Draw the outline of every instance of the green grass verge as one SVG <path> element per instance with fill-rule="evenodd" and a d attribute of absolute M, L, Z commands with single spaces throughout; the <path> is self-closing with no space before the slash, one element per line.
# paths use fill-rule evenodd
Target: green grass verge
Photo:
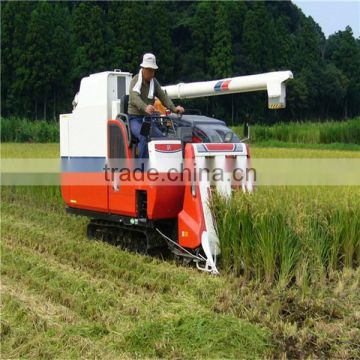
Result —
<path fill-rule="evenodd" d="M 59 158 L 60 154 L 60 143 L 1 143 L 1 157 L 4 158 Z"/>
<path fill-rule="evenodd" d="M 251 142 L 262 146 L 301 147 L 309 146 L 313 148 L 316 147 L 331 149 L 359 150 L 360 142 L 360 116 L 351 120 L 338 122 L 332 121 L 323 122 L 289 123 L 278 123 L 272 126 L 255 124 L 251 128 Z M 1 117 L 1 142 L 19 142 L 38 143 L 59 142 L 59 122 L 33 121 L 14 117 L 6 118 Z M 240 138 L 243 138 L 243 126 L 236 126 L 232 129 L 238 134 Z"/>
<path fill-rule="evenodd" d="M 1 130 L 1 142 L 22 142 L 37 143 L 58 142 L 60 137 L 59 122 L 49 122 L 42 120 L 31 120 L 22 118 L 14 117 L 5 118 L 0 116 Z"/>
<path fill-rule="evenodd" d="M 278 123 L 271 126 L 254 124 L 251 128 L 251 140 L 254 144 L 271 141 L 277 141 L 289 143 L 308 144 L 331 144 L 335 143 L 348 144 L 355 144 L 360 145 L 360 116 L 351 120 L 343 121 L 339 122 L 329 121 L 321 123 L 317 122 L 292 123 Z M 232 128 L 242 139 L 243 135 L 243 126 L 238 126 Z"/>
<path fill-rule="evenodd" d="M 291 148 L 304 149 L 327 150 L 334 150 L 343 151 L 341 150 L 350 151 L 360 151 L 360 145 L 356 144 L 335 143 L 327 144 L 314 144 L 298 143 L 281 141 L 271 140 L 263 141 L 250 144 L 251 148 L 255 147 L 278 148 Z"/>
<path fill-rule="evenodd" d="M 257 158 L 338 158 L 356 158 L 360 157 L 360 151 L 325 149 L 299 148 L 291 148 L 265 147 L 254 145 L 250 145 L 250 152 L 252 157 Z M 5 143 L 1 145 L 1 158 L 59 158 L 60 154 L 60 148 L 58 143 L 36 144 L 14 143 Z"/>

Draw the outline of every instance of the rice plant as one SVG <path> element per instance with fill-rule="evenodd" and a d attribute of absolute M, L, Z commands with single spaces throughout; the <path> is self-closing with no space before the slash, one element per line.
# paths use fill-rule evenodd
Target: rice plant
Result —
<path fill-rule="evenodd" d="M 253 194 L 236 193 L 229 200 L 217 195 L 213 197 L 211 206 L 216 223 L 222 253 L 221 262 L 224 270 L 269 283 L 277 283 L 283 287 L 295 282 L 299 285 L 323 283 L 332 272 L 347 268 L 359 267 L 360 231 L 360 187 L 341 188 L 331 187 L 309 188 L 277 187 L 275 188 L 261 188 Z"/>

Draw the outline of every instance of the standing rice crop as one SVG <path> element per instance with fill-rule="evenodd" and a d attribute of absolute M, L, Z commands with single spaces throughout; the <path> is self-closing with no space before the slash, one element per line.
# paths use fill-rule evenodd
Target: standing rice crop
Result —
<path fill-rule="evenodd" d="M 220 242 L 222 267 L 227 271 L 250 278 L 269 283 L 277 283 L 282 287 L 294 282 L 300 286 L 322 282 L 335 271 L 360 266 L 360 187 L 322 187 L 318 188 L 290 187 L 270 187 L 260 189 L 253 194 L 235 193 L 229 200 L 217 195 L 212 198 L 211 206 L 215 221 Z"/>

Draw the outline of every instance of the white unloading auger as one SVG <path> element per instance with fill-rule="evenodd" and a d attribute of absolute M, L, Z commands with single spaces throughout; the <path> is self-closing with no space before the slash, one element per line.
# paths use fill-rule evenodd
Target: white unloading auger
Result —
<path fill-rule="evenodd" d="M 286 108 L 286 96 L 285 81 L 294 77 L 291 71 L 280 71 L 261 74 L 228 78 L 224 79 L 203 82 L 183 83 L 163 87 L 171 99 L 181 99 L 223 95 L 237 93 L 259 91 L 267 91 L 268 97 L 268 108 L 273 109 Z M 192 157 L 194 157 L 195 171 L 198 168 L 208 169 L 215 168 L 229 169 L 234 166 L 239 169 L 245 169 L 248 165 L 248 156 L 247 147 L 243 144 L 187 144 L 192 147 Z M 200 193 L 195 197 L 198 201 L 198 207 L 202 213 L 202 219 L 192 219 L 198 222 L 203 221 L 203 230 L 201 236 L 201 244 L 205 257 L 205 266 L 203 267 L 197 262 L 198 269 L 215 274 L 219 274 L 216 264 L 216 256 L 220 254 L 219 240 L 215 228 L 211 212 L 209 207 L 209 203 L 211 192 L 211 182 L 201 179 L 194 184 Z M 216 182 L 216 188 L 222 195 L 227 197 L 231 195 L 232 189 L 232 183 L 228 177 Z M 252 184 L 251 181 L 242 185 L 243 190 L 252 191 Z M 184 201 L 184 209 L 185 215 L 182 211 L 179 216 L 180 219 L 187 217 L 186 211 L 188 202 Z M 185 196 L 190 196 L 188 189 Z M 189 201 L 190 206 L 194 206 Z"/>
<path fill-rule="evenodd" d="M 268 107 L 271 109 L 278 109 L 286 107 L 286 98 L 285 81 L 294 77 L 291 71 L 278 71 L 276 72 L 272 72 L 254 75 L 242 76 L 202 82 L 182 83 L 175 85 L 164 86 L 162 90 L 165 90 L 170 98 L 175 99 L 187 99 L 208 96 L 226 95 L 227 94 L 247 92 L 260 91 L 266 90 L 268 94 Z"/>

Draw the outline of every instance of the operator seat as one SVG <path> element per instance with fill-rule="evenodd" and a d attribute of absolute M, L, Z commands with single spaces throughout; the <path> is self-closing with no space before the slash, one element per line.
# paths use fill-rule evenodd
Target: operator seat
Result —
<path fill-rule="evenodd" d="M 129 147 L 133 146 L 131 145 L 133 144 L 137 144 L 137 139 L 133 138 L 131 132 L 129 118 L 128 113 L 128 109 L 129 95 L 125 95 L 121 97 L 120 102 L 120 112 L 117 116 L 116 118 L 117 120 L 121 120 L 125 125 L 127 131 Z"/>
<path fill-rule="evenodd" d="M 128 114 L 128 109 L 129 95 L 123 95 L 120 100 L 121 100 L 120 105 L 120 112 L 126 114 Z"/>
<path fill-rule="evenodd" d="M 138 139 L 132 135 L 130 125 L 129 117 L 128 113 L 128 109 L 129 95 L 125 95 L 120 98 L 120 112 L 117 116 L 116 119 L 124 123 L 125 126 L 127 131 L 128 141 L 129 148 L 132 150 L 133 158 L 137 157 L 137 151 Z"/>

